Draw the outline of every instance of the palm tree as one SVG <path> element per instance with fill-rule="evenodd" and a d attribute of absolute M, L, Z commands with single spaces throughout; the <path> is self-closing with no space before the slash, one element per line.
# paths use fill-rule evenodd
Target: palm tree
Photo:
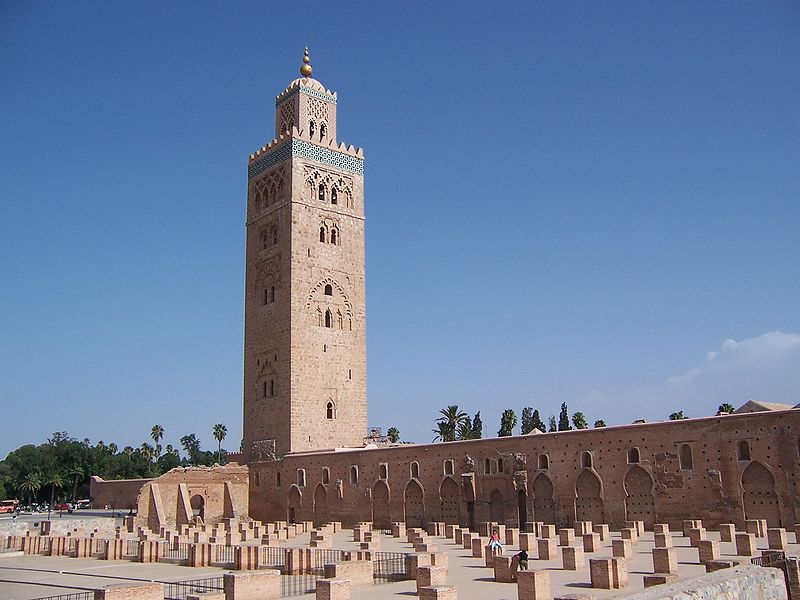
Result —
<path fill-rule="evenodd" d="M 443 441 L 454 441 L 456 437 L 457 428 L 468 417 L 467 413 L 461 411 L 457 405 L 450 405 L 439 411 L 442 416 L 437 421 L 437 429 L 433 430 L 437 435 L 437 438 Z"/>
<path fill-rule="evenodd" d="M 395 427 L 390 427 L 387 431 L 387 437 L 390 439 L 391 443 L 397 443 L 399 440 L 400 434 L 399 430 Z"/>
<path fill-rule="evenodd" d="M 41 480 L 39 474 L 35 472 L 29 472 L 19 486 L 20 491 L 28 494 L 29 505 L 33 502 L 33 494 L 39 490 L 41 486 Z"/>
<path fill-rule="evenodd" d="M 58 488 L 60 489 L 63 485 L 63 480 L 60 474 L 56 472 L 51 472 L 44 482 L 44 485 L 48 485 L 51 486 L 51 494 L 50 501 L 49 510 L 52 510 L 54 504 L 55 494 L 55 489 Z"/>
<path fill-rule="evenodd" d="M 221 441 L 225 438 L 227 433 L 227 429 L 225 425 L 221 423 L 213 425 L 212 432 L 214 437 L 218 442 L 218 463 L 221 463 Z"/>
<path fill-rule="evenodd" d="M 162 426 L 158 424 L 154 424 L 151 429 L 151 437 L 154 441 L 155 446 L 154 450 L 154 454 L 156 461 L 160 454 L 161 448 L 159 444 L 160 439 L 163 439 L 164 430 Z"/>
<path fill-rule="evenodd" d="M 85 475 L 83 469 L 79 466 L 76 465 L 71 468 L 68 473 L 71 478 L 73 478 L 73 490 L 72 497 L 73 503 L 77 501 L 77 490 L 79 483 Z"/>

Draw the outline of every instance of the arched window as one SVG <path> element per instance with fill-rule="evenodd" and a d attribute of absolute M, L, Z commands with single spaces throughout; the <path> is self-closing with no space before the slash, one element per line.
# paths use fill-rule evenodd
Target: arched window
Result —
<path fill-rule="evenodd" d="M 286 122 L 284 120 L 281 124 L 280 129 L 281 132 L 286 132 L 287 130 Z"/>
<path fill-rule="evenodd" d="M 679 459 L 680 465 L 681 470 L 693 470 L 693 458 L 692 451 L 691 447 L 687 444 L 683 444 L 680 449 Z"/>
<path fill-rule="evenodd" d="M 334 405 L 332 401 L 327 402 L 326 413 L 326 417 L 329 421 L 334 419 Z"/>
<path fill-rule="evenodd" d="M 356 465 L 352 465 L 350 468 L 349 474 L 350 478 L 350 484 L 353 485 L 358 485 L 358 468 Z"/>
<path fill-rule="evenodd" d="M 275 395 L 275 382 L 274 380 L 270 380 L 270 395 L 271 397 Z"/>
<path fill-rule="evenodd" d="M 380 465 L 379 472 L 379 478 L 383 480 L 387 480 L 388 478 L 388 468 L 387 464 L 383 463 Z"/>
<path fill-rule="evenodd" d="M 419 478 L 419 466 L 418 462 L 415 461 L 411 463 L 410 468 L 410 473 L 412 478 Z"/>
<path fill-rule="evenodd" d="M 263 299 L 263 304 L 265 305 L 269 303 L 269 288 L 265 288 L 264 290 Z"/>
<path fill-rule="evenodd" d="M 325 196 L 326 192 L 324 184 L 320 184 L 318 191 L 318 198 L 319 200 L 324 202 L 325 200 Z"/>
<path fill-rule="evenodd" d="M 332 314 L 330 310 L 326 310 L 325 315 L 325 327 L 330 328 L 332 327 Z"/>
<path fill-rule="evenodd" d="M 491 460 L 487 458 L 488 459 L 485 459 L 484 469 L 484 473 L 486 474 L 490 474 L 491 472 Z"/>
<path fill-rule="evenodd" d="M 737 450 L 737 456 L 739 461 L 747 461 L 751 460 L 750 449 L 749 443 L 744 440 L 738 443 Z"/>
<path fill-rule="evenodd" d="M 298 469 L 297 472 L 297 485 L 300 487 L 305 487 L 306 483 L 305 469 Z"/>
<path fill-rule="evenodd" d="M 453 460 L 445 460 L 444 463 L 444 473 L 447 475 L 453 475 L 454 471 L 454 467 Z"/>
<path fill-rule="evenodd" d="M 324 226 L 321 226 L 319 232 L 319 241 L 324 243 L 326 240 L 326 234 Z"/>
<path fill-rule="evenodd" d="M 281 476 L 280 472 L 276 472 L 276 487 L 280 487 L 281 485 Z"/>
<path fill-rule="evenodd" d="M 327 129 L 325 123 L 320 124 L 320 140 L 322 140 L 326 137 Z"/>
<path fill-rule="evenodd" d="M 504 461 L 501 457 L 498 461 L 498 472 L 500 473 L 504 473 Z"/>
<path fill-rule="evenodd" d="M 314 121 L 312 119 L 309 123 L 309 133 L 310 137 L 313 137 L 315 133 L 316 129 L 316 125 Z"/>
<path fill-rule="evenodd" d="M 334 185 L 331 190 L 331 204 L 335 204 L 334 205 L 338 203 L 338 194 L 337 189 Z"/>
<path fill-rule="evenodd" d="M 324 295 L 328 296 L 332 296 L 332 285 L 330 284 L 326 284 L 324 287 Z"/>
<path fill-rule="evenodd" d="M 337 244 L 337 231 L 334 227 L 331 232 L 331 243 L 335 245 Z"/>
<path fill-rule="evenodd" d="M 337 322 L 339 330 L 343 329 L 343 317 L 340 310 L 337 310 Z"/>
<path fill-rule="evenodd" d="M 330 480 L 330 471 L 328 467 L 324 467 L 322 471 L 322 483 L 325 484 L 329 484 Z"/>
<path fill-rule="evenodd" d="M 270 296 L 269 294 L 270 301 L 269 299 L 270 303 L 271 303 L 275 301 L 275 288 L 276 287 L 272 286 L 270 288 Z"/>
<path fill-rule="evenodd" d="M 591 452 L 585 451 L 581 453 L 581 466 L 584 468 L 592 468 L 592 457 Z"/>
<path fill-rule="evenodd" d="M 638 448 L 631 448 L 628 452 L 628 457 L 627 462 L 630 464 L 638 464 L 640 461 L 640 456 Z"/>
<path fill-rule="evenodd" d="M 268 385 L 267 381 L 264 381 L 263 384 L 263 394 L 262 394 L 264 398 L 268 397 Z"/>
<path fill-rule="evenodd" d="M 538 469 L 543 470 L 545 470 L 549 469 L 549 457 L 547 454 L 543 454 L 538 456 Z"/>

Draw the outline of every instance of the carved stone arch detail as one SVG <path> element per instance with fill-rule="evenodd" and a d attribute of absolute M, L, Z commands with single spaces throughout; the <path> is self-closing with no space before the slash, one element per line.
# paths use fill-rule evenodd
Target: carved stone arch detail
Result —
<path fill-rule="evenodd" d="M 281 287 L 281 273 L 279 263 L 277 257 L 273 257 L 266 260 L 258 266 L 254 280 L 254 286 L 252 291 L 253 297 L 258 298 L 263 294 L 263 289 L 267 284 L 274 285 L 276 288 Z"/>
<path fill-rule="evenodd" d="M 343 287 L 336 280 L 329 276 L 318 281 L 308 294 L 306 304 L 305 303 L 306 308 L 310 308 L 315 297 L 319 291 L 325 287 L 325 285 L 330 285 L 340 294 L 343 299 L 347 316 L 352 316 L 352 305 Z"/>

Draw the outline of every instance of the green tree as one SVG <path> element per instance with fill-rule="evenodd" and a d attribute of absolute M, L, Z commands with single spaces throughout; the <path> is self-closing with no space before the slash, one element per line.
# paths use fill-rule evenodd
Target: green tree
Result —
<path fill-rule="evenodd" d="M 530 433 L 534 428 L 533 419 L 533 411 L 532 407 L 523 407 L 521 414 L 521 434 L 526 435 Z"/>
<path fill-rule="evenodd" d="M 567 405 L 564 401 L 561 406 L 558 424 L 558 430 L 561 431 L 570 430 L 573 428 L 570 424 L 568 409 Z"/>
<path fill-rule="evenodd" d="M 472 420 L 472 439 L 482 439 L 482 421 L 480 415 L 480 410 L 475 415 Z"/>
<path fill-rule="evenodd" d="M 213 425 L 212 432 L 215 439 L 218 443 L 218 453 L 217 462 L 221 465 L 221 442 L 225 438 L 227 433 L 227 429 L 225 425 L 221 423 Z"/>
<path fill-rule="evenodd" d="M 437 434 L 437 438 L 444 442 L 456 440 L 456 433 L 459 425 L 464 419 L 468 417 L 467 413 L 461 411 L 457 405 L 450 405 L 439 411 L 441 415 L 437 421 L 437 429 L 432 430 Z"/>
<path fill-rule="evenodd" d="M 189 464 L 196 466 L 200 464 L 202 459 L 200 446 L 200 442 L 194 433 L 183 436 L 180 438 L 180 442 L 187 454 Z"/>
<path fill-rule="evenodd" d="M 680 420 L 687 419 L 688 417 L 684 415 L 683 410 L 670 414 L 669 419 L 672 420 Z"/>
<path fill-rule="evenodd" d="M 600 419 L 595 421 L 593 427 L 596 428 L 606 427 L 606 424 L 604 420 Z"/>
<path fill-rule="evenodd" d="M 158 460 L 157 463 L 160 473 L 165 473 L 174 468 L 180 466 L 180 456 L 178 452 L 171 444 L 167 444 L 165 451 Z"/>
<path fill-rule="evenodd" d="M 69 469 L 68 474 L 71 479 L 73 483 L 72 494 L 72 500 L 73 502 L 77 501 L 77 492 L 79 483 L 83 481 L 85 474 L 83 470 L 80 466 L 76 464 Z"/>
<path fill-rule="evenodd" d="M 719 406 L 717 415 L 718 414 L 734 414 L 736 409 L 735 409 L 733 405 L 729 403 L 724 403 Z"/>
<path fill-rule="evenodd" d="M 46 480 L 42 483 L 46 486 L 50 486 L 51 490 L 50 501 L 50 510 L 54 508 L 55 492 L 56 488 L 60 489 L 63 485 L 63 480 L 60 474 L 56 471 L 51 471 L 45 479 Z"/>
<path fill-rule="evenodd" d="M 390 427 L 387 431 L 387 436 L 393 445 L 398 442 L 400 437 L 400 431 L 395 427 Z"/>
<path fill-rule="evenodd" d="M 544 433 L 547 429 L 544 423 L 541 418 L 538 410 L 534 410 L 532 416 L 532 423 L 534 428 Z"/>
<path fill-rule="evenodd" d="M 549 416 L 548 427 L 548 432 L 553 432 L 557 431 L 556 419 L 554 415 Z"/>
<path fill-rule="evenodd" d="M 38 492 L 41 487 L 41 476 L 36 472 L 30 472 L 23 478 L 18 487 L 21 492 L 28 495 L 28 504 L 33 504 L 33 497 L 34 493 Z"/>
<path fill-rule="evenodd" d="M 468 416 L 459 423 L 456 433 L 456 440 L 465 440 L 474 439 L 473 434 L 473 426 L 472 421 Z"/>
<path fill-rule="evenodd" d="M 574 413 L 572 418 L 572 422 L 573 426 L 577 429 L 588 429 L 588 424 L 585 416 L 583 412 L 577 411 L 579 412 Z"/>
<path fill-rule="evenodd" d="M 513 430 L 516 426 L 518 421 L 515 412 L 511 409 L 507 409 L 502 413 L 500 427 L 498 434 L 499 437 L 509 436 L 513 435 Z"/>
<path fill-rule="evenodd" d="M 154 442 L 154 451 L 153 455 L 155 460 L 157 461 L 161 453 L 160 439 L 163 439 L 164 429 L 161 425 L 157 424 L 152 426 L 150 435 Z"/>

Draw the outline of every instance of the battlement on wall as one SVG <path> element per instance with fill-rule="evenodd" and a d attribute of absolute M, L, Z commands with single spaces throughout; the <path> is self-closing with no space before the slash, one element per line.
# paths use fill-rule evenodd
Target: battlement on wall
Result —
<path fill-rule="evenodd" d="M 333 103 L 337 103 L 337 93 L 325 88 L 318 80 L 311 78 L 299 78 L 294 80 L 280 93 L 275 98 L 275 105 L 277 106 L 297 93 L 305 93 Z"/>
<path fill-rule="evenodd" d="M 265 155 L 289 140 L 298 139 L 332 151 L 338 152 L 355 158 L 364 159 L 364 153 L 362 147 L 355 147 L 351 144 L 347 146 L 343 141 L 337 144 L 335 140 L 331 140 L 327 143 L 323 143 L 311 137 L 307 131 L 293 127 L 291 133 L 286 133 L 282 134 L 264 146 L 255 150 L 249 157 L 249 164 L 256 162 Z"/>

